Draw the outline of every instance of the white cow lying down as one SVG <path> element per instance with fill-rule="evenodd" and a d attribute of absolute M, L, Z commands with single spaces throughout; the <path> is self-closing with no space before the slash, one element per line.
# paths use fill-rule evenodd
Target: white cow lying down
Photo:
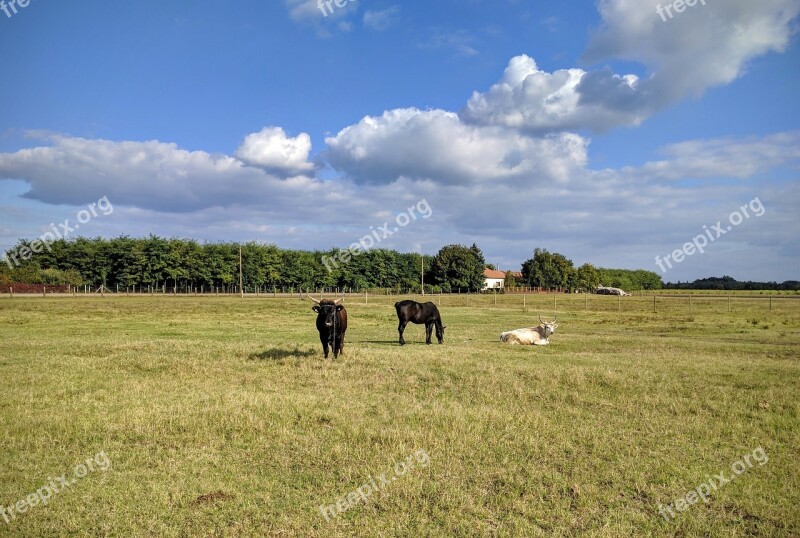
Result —
<path fill-rule="evenodd" d="M 535 327 L 523 328 L 501 333 L 499 341 L 511 344 L 532 345 L 548 345 L 550 336 L 555 333 L 558 326 L 556 322 L 557 317 L 551 322 L 545 322 L 540 318 L 541 325 Z"/>

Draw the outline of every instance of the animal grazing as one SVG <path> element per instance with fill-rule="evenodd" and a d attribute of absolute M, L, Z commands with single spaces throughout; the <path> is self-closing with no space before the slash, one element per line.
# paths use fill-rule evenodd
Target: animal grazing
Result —
<path fill-rule="evenodd" d="M 403 335 L 406 325 L 410 322 L 417 324 L 425 324 L 426 332 L 426 344 L 431 345 L 431 339 L 432 331 L 435 325 L 436 331 L 436 335 L 439 344 L 443 344 L 444 332 L 446 326 L 444 326 L 439 312 L 437 307 L 433 302 L 420 303 L 410 300 L 406 300 L 395 303 L 395 307 L 399 322 L 398 330 L 399 332 L 399 344 L 404 346 L 405 342 Z"/>
<path fill-rule="evenodd" d="M 555 333 L 558 326 L 557 321 L 557 317 L 551 322 L 546 322 L 540 317 L 541 325 L 528 328 L 523 328 L 501 333 L 499 341 L 511 344 L 532 345 L 548 345 L 550 336 Z"/>
<path fill-rule="evenodd" d="M 340 303 L 344 299 L 340 299 L 335 301 L 328 299 L 317 300 L 309 295 L 308 297 L 316 303 L 311 309 L 317 313 L 316 325 L 323 348 L 325 358 L 328 358 L 329 346 L 333 349 L 334 358 L 337 358 L 339 353 L 343 352 L 345 333 L 347 329 L 347 313 L 345 307 Z"/>

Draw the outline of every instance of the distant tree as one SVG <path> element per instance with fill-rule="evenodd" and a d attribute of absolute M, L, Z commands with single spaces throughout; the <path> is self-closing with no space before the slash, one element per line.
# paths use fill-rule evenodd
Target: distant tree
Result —
<path fill-rule="evenodd" d="M 517 286 L 517 282 L 516 278 L 512 273 L 512 271 L 508 270 L 510 271 L 506 271 L 504 281 L 504 287 L 507 288 L 513 288 Z"/>
<path fill-rule="evenodd" d="M 611 269 L 605 268 L 598 268 L 598 273 L 600 277 L 600 284 L 607 287 L 617 287 L 627 291 L 662 289 L 662 282 L 660 276 L 654 272 L 643 270 Z"/>
<path fill-rule="evenodd" d="M 461 289 L 469 291 L 479 291 L 483 286 L 485 279 L 483 273 L 485 266 L 485 259 L 478 246 L 474 244 L 470 247 L 459 245 L 449 245 L 441 248 L 434 259 L 432 270 L 436 284 L 445 292 Z"/>
<path fill-rule="evenodd" d="M 575 273 L 573 262 L 560 253 L 551 253 L 544 249 L 536 248 L 532 258 L 523 263 L 522 272 L 524 281 L 530 286 L 545 288 L 559 288 L 570 289 L 574 284 L 574 277 Z"/>
<path fill-rule="evenodd" d="M 586 292 L 595 290 L 598 286 L 600 282 L 600 276 L 596 268 L 592 264 L 586 263 L 576 270 L 575 280 L 575 284 L 577 288 Z"/>

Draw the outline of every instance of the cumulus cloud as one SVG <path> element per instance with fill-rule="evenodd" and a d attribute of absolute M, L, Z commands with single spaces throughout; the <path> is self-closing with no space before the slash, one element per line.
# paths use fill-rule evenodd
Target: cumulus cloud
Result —
<path fill-rule="evenodd" d="M 530 137 L 502 127 L 465 125 L 455 113 L 439 110 L 424 111 L 414 108 L 389 110 L 379 117 L 370 116 L 326 139 L 328 148 L 324 156 L 332 166 L 358 183 L 367 184 L 385 184 L 404 178 L 463 185 L 488 181 L 505 180 L 515 182 L 540 183 L 550 181 L 566 181 L 572 171 L 586 163 L 587 141 L 578 135 L 567 133 L 538 138 Z"/>
<path fill-rule="evenodd" d="M 24 196 L 50 204 L 82 205 L 108 195 L 115 208 L 114 218 L 93 221 L 92 233 L 145 235 L 150 232 L 208 239 L 257 239 L 295 248 L 323 248 L 345 246 L 425 197 L 433 210 L 433 217 L 392 237 L 380 245 L 407 251 L 422 245 L 427 253 L 451 242 L 478 243 L 495 263 L 516 263 L 530 256 L 530 249 L 539 246 L 562 252 L 580 262 L 649 267 L 656 254 L 665 254 L 758 195 L 768 210 L 765 216 L 738 228 L 719 248 L 758 249 L 760 259 L 785 267 L 783 256 L 796 256 L 800 226 L 795 217 L 800 189 L 791 186 L 800 157 L 800 132 L 779 133 L 759 138 L 691 140 L 663 148 L 664 159 L 621 169 L 591 170 L 586 161 L 587 140 L 572 134 L 544 137 L 525 136 L 512 129 L 466 125 L 454 114 L 439 110 L 400 109 L 364 119 L 329 139 L 328 158 L 344 177 L 324 181 L 303 175 L 284 179 L 229 156 L 186 150 L 164 142 L 118 142 L 54 136 L 47 145 L 0 154 L 0 178 L 24 181 L 31 188 Z M 0 234 L 1 241 L 11 244 L 19 237 L 39 235 L 19 230 L 17 217 L 8 238 Z M 31 229 L 71 215 L 59 209 L 57 214 L 33 219 Z M 701 261 L 724 268 L 734 257 L 712 258 L 713 253 Z M 695 275 L 698 268 L 687 263 L 668 276 L 677 279 L 683 270 Z M 697 178 L 721 178 L 729 182 L 723 190 L 717 181 L 696 182 Z"/>
<path fill-rule="evenodd" d="M 240 160 L 249 165 L 258 167 L 278 175 L 289 176 L 313 171 L 314 165 L 307 160 L 311 149 L 311 137 L 306 133 L 302 133 L 296 137 L 288 137 L 281 127 L 266 127 L 262 131 L 248 135 L 237 150 L 235 154 Z"/>
<path fill-rule="evenodd" d="M 321 185 L 311 177 L 297 176 L 285 179 L 246 165 L 234 157 L 180 149 L 174 144 L 155 141 L 140 142 L 104 140 L 54 136 L 49 140 L 51 145 L 19 150 L 14 153 L 0 153 L 0 179 L 22 179 L 31 185 L 25 197 L 51 204 L 80 204 L 106 195 L 119 203 L 152 210 L 181 212 L 269 198 L 274 202 L 283 199 L 288 204 L 297 196 L 310 194 Z"/>
<path fill-rule="evenodd" d="M 589 129 L 601 132 L 614 127 L 637 125 L 656 112 L 688 96 L 698 96 L 709 88 L 731 82 L 743 73 L 749 60 L 770 52 L 785 50 L 792 34 L 792 23 L 800 12 L 800 4 L 795 0 L 769 0 L 762 2 L 738 0 L 700 4 L 664 22 L 653 4 L 621 0 L 604 0 L 599 3 L 603 23 L 592 39 L 583 59 L 590 63 L 611 60 L 637 61 L 650 73 L 643 79 L 633 74 L 620 75 L 607 68 L 591 71 L 576 68 L 560 70 L 550 73 L 540 70 L 533 58 L 523 55 L 511 59 L 501 80 L 486 92 L 475 92 L 461 113 L 465 121 L 482 125 L 500 125 L 530 132 Z"/>
<path fill-rule="evenodd" d="M 598 4 L 603 23 L 593 37 L 585 54 L 585 61 L 595 62 L 613 59 L 623 59 L 641 62 L 653 71 L 653 99 L 661 100 L 663 104 L 691 95 L 698 95 L 711 87 L 732 82 L 742 74 L 749 60 L 770 52 L 781 52 L 786 49 L 793 31 L 792 22 L 800 12 L 800 4 L 795 0 L 728 0 L 697 5 L 664 21 L 652 3 L 631 2 L 627 0 L 603 0 Z"/>
<path fill-rule="evenodd" d="M 619 105 L 636 102 L 639 79 L 635 75 L 619 76 L 602 73 L 594 74 L 575 68 L 548 73 L 539 69 L 534 59 L 526 55 L 520 55 L 511 59 L 501 80 L 485 93 L 474 92 L 461 114 L 465 121 L 486 125 L 498 125 L 530 132 L 542 133 L 561 130 L 575 130 L 587 127 L 598 130 L 615 123 L 637 124 L 645 118 L 641 107 L 629 106 L 627 111 L 619 111 Z M 580 94 L 579 87 L 594 89 L 588 99 Z M 607 106 L 612 101 L 620 104 L 616 107 Z M 601 99 L 590 97 L 603 95 Z"/>

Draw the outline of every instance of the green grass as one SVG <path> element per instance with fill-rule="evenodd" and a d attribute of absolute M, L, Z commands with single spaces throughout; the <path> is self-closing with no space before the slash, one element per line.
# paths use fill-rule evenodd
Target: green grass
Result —
<path fill-rule="evenodd" d="M 8 523 L 0 517 L 0 536 L 800 536 L 800 427 L 798 397 L 800 365 L 800 300 L 775 300 L 770 311 L 765 300 L 736 299 L 731 313 L 725 300 L 708 300 L 664 299 L 652 313 L 652 298 L 592 297 L 587 311 L 584 297 L 556 296 L 559 328 L 548 347 L 501 346 L 499 332 L 533 324 L 553 313 L 553 296 L 527 296 L 525 312 L 520 296 L 484 297 L 445 297 L 441 309 L 447 327 L 444 345 L 424 346 L 424 327 L 408 326 L 406 347 L 398 347 L 393 297 L 347 298 L 350 322 L 344 356 L 323 360 L 309 302 L 289 299 L 158 297 L 0 298 L 0 504 L 8 507 L 102 450 L 112 463 L 108 472 L 96 471 Z M 724 470 L 760 446 L 769 457 L 668 523 L 657 511 Z M 417 465 L 376 494 L 327 521 L 319 511 L 381 474 L 394 477 L 395 463 L 427 453 L 429 465 Z"/>

